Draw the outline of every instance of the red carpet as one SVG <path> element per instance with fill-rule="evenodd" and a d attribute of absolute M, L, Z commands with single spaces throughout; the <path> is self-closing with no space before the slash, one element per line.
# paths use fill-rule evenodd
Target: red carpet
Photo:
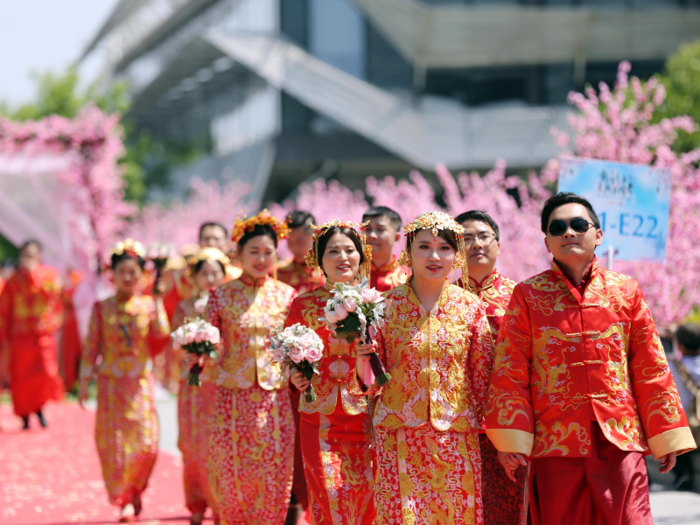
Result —
<path fill-rule="evenodd" d="M 30 421 L 32 431 L 21 431 L 21 419 L 14 417 L 10 404 L 2 403 L 0 409 L 0 524 L 5 525 L 47 525 L 80 524 L 99 525 L 117 522 L 117 509 L 108 503 L 94 440 L 94 413 L 83 410 L 73 403 L 51 404 L 44 411 L 49 424 L 48 429 L 42 430 L 34 416 Z M 144 495 L 144 510 L 137 523 L 183 525 L 189 524 L 189 514 L 184 505 L 180 458 L 160 452 L 153 476 Z"/>

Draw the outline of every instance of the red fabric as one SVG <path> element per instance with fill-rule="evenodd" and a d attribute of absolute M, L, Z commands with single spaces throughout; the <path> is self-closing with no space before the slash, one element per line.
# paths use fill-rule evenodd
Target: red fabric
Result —
<path fill-rule="evenodd" d="M 610 443 L 597 424 L 592 424 L 591 453 L 585 458 L 544 457 L 531 460 L 534 472 L 535 493 L 533 497 L 533 522 L 542 525 L 609 525 L 653 525 L 649 499 L 648 480 L 644 458 L 642 452 L 627 452 Z"/>
<path fill-rule="evenodd" d="M 294 459 L 294 468 L 292 490 L 296 502 L 302 506 L 305 511 L 308 507 L 308 491 L 304 474 L 304 465 L 301 444 L 301 421 L 299 409 L 300 394 L 298 390 L 294 392 L 290 392 L 290 396 L 295 426 Z"/>
<path fill-rule="evenodd" d="M 322 273 L 317 281 L 313 276 L 313 270 L 307 268 L 305 264 L 299 264 L 293 260 L 280 264 L 276 270 L 276 276 L 278 280 L 293 287 L 299 295 L 309 292 L 321 287 L 325 284 L 325 278 Z"/>
<path fill-rule="evenodd" d="M 372 265 L 370 279 L 370 286 L 381 292 L 388 291 L 406 282 L 408 274 L 408 271 L 405 267 L 398 264 L 397 258 L 394 254 L 392 261 L 378 269 L 373 263 Z"/>
<path fill-rule="evenodd" d="M 77 380 L 80 357 L 82 352 L 82 344 L 79 332 L 77 320 L 73 303 L 73 295 L 77 286 L 83 278 L 79 272 L 74 271 L 69 276 L 70 280 L 68 285 L 63 292 L 64 320 L 59 349 L 59 353 L 61 362 L 61 373 L 67 390 L 71 390 Z"/>
<path fill-rule="evenodd" d="M 10 354 L 10 374 L 11 390 L 16 414 L 22 416 L 38 411 L 48 400 L 60 400 L 63 395 L 63 383 L 58 374 L 58 359 L 55 335 L 61 325 L 62 317 L 61 284 L 56 270 L 47 266 L 40 265 L 30 270 L 19 270 L 8 280 L 0 298 L 0 345 L 5 344 Z"/>
<path fill-rule="evenodd" d="M 583 295 L 572 285 L 555 262 L 550 270 L 525 280 L 516 286 L 496 346 L 486 419 L 487 434 L 504 437 L 500 430 L 517 430 L 535 435 L 530 457 L 566 456 L 583 458 L 591 453 L 592 424 L 597 421 L 610 442 L 627 451 L 648 452 L 647 439 L 688 425 L 652 316 L 638 283 L 630 277 L 598 267 L 595 259 Z"/>

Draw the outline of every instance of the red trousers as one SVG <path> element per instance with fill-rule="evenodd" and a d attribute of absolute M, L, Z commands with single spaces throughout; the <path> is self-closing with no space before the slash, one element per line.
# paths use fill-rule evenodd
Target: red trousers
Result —
<path fill-rule="evenodd" d="M 301 447 L 301 434 L 300 430 L 301 420 L 299 410 L 300 393 L 297 391 L 290 393 L 291 402 L 295 425 L 294 463 L 294 469 L 292 489 L 292 494 L 297 503 L 301 505 L 305 511 L 308 507 L 308 492 L 304 472 L 304 465 Z"/>
<path fill-rule="evenodd" d="M 591 454 L 584 458 L 550 457 L 532 459 L 534 472 L 532 513 L 534 523 L 544 525 L 653 525 L 649 500 L 648 479 L 643 453 L 622 451 L 607 440 L 598 425 L 592 425 Z"/>

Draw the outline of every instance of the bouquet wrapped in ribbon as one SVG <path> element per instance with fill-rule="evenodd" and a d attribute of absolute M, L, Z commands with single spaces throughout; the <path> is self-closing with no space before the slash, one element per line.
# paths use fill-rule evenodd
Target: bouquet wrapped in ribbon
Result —
<path fill-rule="evenodd" d="M 338 339 L 344 339 L 351 344 L 358 338 L 371 345 L 371 336 L 368 329 L 370 325 L 378 328 L 384 313 L 385 304 L 380 292 L 370 287 L 367 279 L 363 279 L 359 285 L 353 285 L 345 283 L 336 283 L 331 291 L 332 296 L 328 301 L 324 309 L 325 317 L 320 320 L 327 322 L 328 327 Z M 386 371 L 377 354 L 373 353 L 370 357 L 370 365 L 373 373 L 379 385 L 383 387 L 391 378 L 390 374 Z"/>
<path fill-rule="evenodd" d="M 189 320 L 183 325 L 171 333 L 174 349 L 183 349 L 189 354 L 193 354 L 199 356 L 207 356 L 213 359 L 218 357 L 216 346 L 220 341 L 220 334 L 219 329 L 202 319 Z M 191 386 L 201 386 L 200 374 L 204 368 L 198 363 L 195 363 L 190 369 L 187 384 Z"/>
<path fill-rule="evenodd" d="M 271 346 L 272 358 L 284 368 L 289 367 L 299 371 L 306 380 L 311 381 L 313 375 L 318 373 L 318 366 L 323 354 L 324 343 L 315 331 L 301 324 L 297 323 L 288 327 L 274 335 L 271 340 Z M 311 383 L 304 393 L 306 402 L 312 402 L 316 400 L 316 394 Z"/>

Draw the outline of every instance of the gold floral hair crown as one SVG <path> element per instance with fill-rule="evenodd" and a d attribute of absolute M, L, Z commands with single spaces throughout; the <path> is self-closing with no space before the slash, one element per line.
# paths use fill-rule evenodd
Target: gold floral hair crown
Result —
<path fill-rule="evenodd" d="M 122 241 L 117 242 L 110 250 L 110 256 L 116 255 L 118 256 L 126 254 L 134 258 L 145 256 L 145 249 L 141 243 L 130 238 L 128 238 Z"/>
<path fill-rule="evenodd" d="M 197 264 L 203 261 L 210 262 L 219 262 L 225 267 L 230 263 L 230 259 L 220 250 L 214 247 L 206 247 L 199 250 L 188 258 L 188 263 L 191 269 L 192 273 L 194 273 L 194 269 Z"/>
<path fill-rule="evenodd" d="M 457 256 L 453 267 L 462 269 L 462 276 L 466 281 L 468 274 L 467 266 L 466 247 L 464 240 L 465 229 L 449 215 L 440 211 L 431 211 L 422 214 L 412 221 L 403 227 L 406 240 L 405 250 L 401 252 L 399 263 L 407 267 L 411 267 L 411 262 L 408 252 L 408 245 L 413 242 L 418 231 L 425 230 L 430 230 L 434 237 L 438 236 L 439 231 L 449 230 L 453 232 L 457 240 Z"/>
<path fill-rule="evenodd" d="M 231 233 L 231 241 L 237 243 L 244 236 L 246 232 L 252 231 L 257 225 L 266 225 L 271 227 L 274 231 L 279 241 L 288 237 L 289 231 L 288 225 L 286 221 L 279 221 L 268 209 L 264 209 L 256 215 L 248 218 L 244 215 L 235 220 Z"/>
<path fill-rule="evenodd" d="M 341 221 L 338 219 L 334 219 L 319 226 L 312 224 L 310 226 L 313 231 L 312 236 L 313 246 L 310 248 L 305 257 L 305 261 L 308 268 L 314 270 L 321 270 L 321 266 L 319 261 L 323 254 L 318 254 L 318 241 L 331 227 L 337 227 L 340 229 L 351 229 L 358 232 L 364 257 L 364 261 L 360 269 L 360 277 L 369 279 L 371 269 L 372 251 L 372 247 L 366 243 L 366 227 L 370 222 L 360 223 L 349 221 Z"/>

